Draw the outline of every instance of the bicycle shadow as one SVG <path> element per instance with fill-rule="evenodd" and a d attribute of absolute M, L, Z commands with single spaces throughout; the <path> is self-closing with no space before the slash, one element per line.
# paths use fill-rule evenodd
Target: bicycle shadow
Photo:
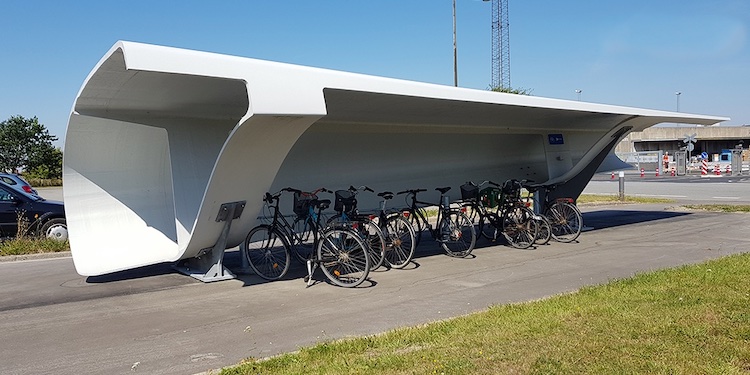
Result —
<path fill-rule="evenodd" d="M 693 214 L 689 212 L 682 212 L 662 210 L 663 211 L 629 210 L 599 210 L 597 211 L 590 211 L 582 213 L 584 227 L 584 231 L 592 231 L 616 227 L 645 223 L 654 221 L 672 219 L 686 217 Z"/>

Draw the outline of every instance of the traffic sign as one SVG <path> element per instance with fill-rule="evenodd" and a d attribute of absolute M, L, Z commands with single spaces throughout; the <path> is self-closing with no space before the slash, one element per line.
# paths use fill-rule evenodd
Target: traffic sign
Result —
<path fill-rule="evenodd" d="M 688 143 L 688 145 L 686 147 L 687 151 L 691 152 L 694 151 L 694 147 L 695 148 L 693 143 Z"/>

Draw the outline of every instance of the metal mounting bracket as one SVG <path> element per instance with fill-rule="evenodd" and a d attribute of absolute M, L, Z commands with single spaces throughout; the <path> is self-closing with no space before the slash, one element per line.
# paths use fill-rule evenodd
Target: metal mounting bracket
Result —
<path fill-rule="evenodd" d="M 223 229 L 216 243 L 213 247 L 204 249 L 194 258 L 186 259 L 174 267 L 179 271 L 184 274 L 206 283 L 210 282 L 233 279 L 237 277 L 223 265 L 223 259 L 227 241 L 232 221 L 240 217 L 245 207 L 246 201 L 222 203 L 216 218 L 216 222 L 225 222 Z"/>

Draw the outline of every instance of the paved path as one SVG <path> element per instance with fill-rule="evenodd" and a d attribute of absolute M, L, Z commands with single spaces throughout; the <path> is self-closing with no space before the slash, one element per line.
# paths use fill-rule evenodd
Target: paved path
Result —
<path fill-rule="evenodd" d="M 471 259 L 453 259 L 442 254 L 436 246 L 420 249 L 415 264 L 408 269 L 374 273 L 364 287 L 348 290 L 320 283 L 305 289 L 302 266 L 296 266 L 287 280 L 263 284 L 256 276 L 245 276 L 238 280 L 202 284 L 172 271 L 169 265 L 157 265 L 104 277 L 86 278 L 76 275 L 70 258 L 0 263 L 0 374 L 52 373 L 57 374 L 189 374 L 231 365 L 247 357 L 265 357 L 318 342 L 354 335 L 374 334 L 399 327 L 415 325 L 480 310 L 494 304 L 532 300 L 651 270 L 698 262 L 750 249 L 746 231 L 750 224 L 750 215 L 689 212 L 672 209 L 665 205 L 584 206 L 586 225 L 595 228 L 582 234 L 579 243 L 565 244 L 555 243 L 529 251 L 481 243 Z M 237 265 L 236 253 L 227 255 L 228 266 Z"/>

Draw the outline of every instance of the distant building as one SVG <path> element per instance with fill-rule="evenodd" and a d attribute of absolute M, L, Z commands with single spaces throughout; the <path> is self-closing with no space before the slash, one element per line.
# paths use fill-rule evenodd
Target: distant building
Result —
<path fill-rule="evenodd" d="M 705 126 L 689 127 L 685 126 L 675 127 L 652 127 L 639 132 L 631 132 L 622 140 L 615 150 L 617 154 L 646 151 L 665 151 L 672 155 L 676 151 L 683 150 L 687 144 L 683 140 L 688 136 L 695 135 L 696 141 L 691 155 L 699 155 L 705 151 L 709 156 L 709 161 L 713 161 L 724 149 L 733 149 L 740 143 L 745 150 L 750 146 L 750 125 L 738 126 L 720 126 Z"/>

